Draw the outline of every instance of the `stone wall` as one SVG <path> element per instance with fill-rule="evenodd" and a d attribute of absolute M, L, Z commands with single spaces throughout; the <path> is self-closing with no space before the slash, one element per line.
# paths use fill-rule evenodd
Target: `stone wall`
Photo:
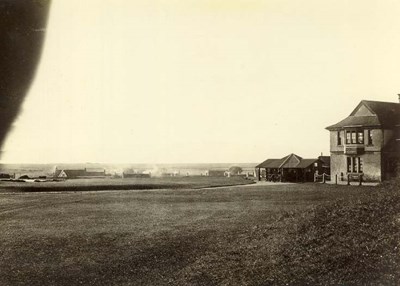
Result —
<path fill-rule="evenodd" d="M 366 181 L 381 181 L 381 156 L 380 152 L 371 152 L 373 153 L 368 153 L 356 156 L 362 158 L 363 170 L 363 175 L 364 173 L 363 179 Z M 332 180 L 334 180 L 336 174 L 339 181 L 341 178 L 341 174 L 343 174 L 343 179 L 347 180 L 347 156 L 343 154 L 339 154 L 331 153 L 331 172 Z"/>
<path fill-rule="evenodd" d="M 345 180 L 347 175 L 346 164 L 346 156 L 342 154 L 339 154 L 331 153 L 331 162 L 330 160 L 331 166 L 331 180 L 334 180 L 335 176 L 337 175 L 339 182 L 341 179 L 341 173 L 343 173 L 343 177 Z"/>
<path fill-rule="evenodd" d="M 342 144 L 339 146 L 337 145 L 338 141 L 338 131 L 330 131 L 330 146 L 331 152 L 343 152 L 344 150 L 345 139 L 344 134 L 344 130 L 340 131 L 341 141 Z"/>
<path fill-rule="evenodd" d="M 380 176 L 382 175 L 381 168 L 381 153 L 379 152 L 376 152 L 372 153 L 368 153 L 361 156 L 360 157 L 362 158 L 363 162 L 363 166 L 364 180 L 368 181 L 381 181 L 382 177 Z"/>

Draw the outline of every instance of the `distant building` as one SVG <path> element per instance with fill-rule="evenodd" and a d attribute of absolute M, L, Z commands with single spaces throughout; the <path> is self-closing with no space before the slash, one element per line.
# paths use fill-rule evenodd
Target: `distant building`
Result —
<path fill-rule="evenodd" d="M 365 180 L 373 180 L 380 181 L 394 176 L 400 153 L 399 147 L 400 143 L 399 129 L 400 127 L 400 103 L 372 101 L 363 100 L 357 106 L 350 115 L 341 121 L 326 128 L 330 133 L 331 171 L 331 175 L 346 180 L 347 176 L 362 175 Z"/>
<path fill-rule="evenodd" d="M 207 170 L 205 173 L 206 176 L 215 177 L 229 177 L 230 175 L 231 174 L 227 171 L 223 170 Z"/>
<path fill-rule="evenodd" d="M 105 170 L 103 169 L 89 169 L 83 168 L 85 169 L 58 169 L 57 166 L 54 175 L 54 177 L 59 178 L 71 179 L 84 178 L 102 178 L 106 176 Z"/>
<path fill-rule="evenodd" d="M 13 177 L 9 174 L 5 173 L 0 173 L 0 179 L 10 179 Z"/>
<path fill-rule="evenodd" d="M 323 167 L 322 169 L 323 163 L 320 159 L 305 159 L 295 154 L 290 154 L 280 159 L 268 159 L 256 166 L 256 174 L 259 181 L 263 177 L 267 180 L 273 181 L 296 182 L 305 182 L 314 181 L 314 173 L 322 173 Z"/>
<path fill-rule="evenodd" d="M 123 178 L 150 178 L 151 176 L 151 174 L 149 173 L 141 173 L 129 171 L 124 171 L 122 175 Z"/>
<path fill-rule="evenodd" d="M 180 177 L 181 175 L 180 171 L 167 171 L 164 169 L 161 173 L 161 177 Z"/>
<path fill-rule="evenodd" d="M 99 168 L 85 168 L 85 176 L 92 177 L 102 177 L 106 176 L 106 174 L 105 169 Z"/>

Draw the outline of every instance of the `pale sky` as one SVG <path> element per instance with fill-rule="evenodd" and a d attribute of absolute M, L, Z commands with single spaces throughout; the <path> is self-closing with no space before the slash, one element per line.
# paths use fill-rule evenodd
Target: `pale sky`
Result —
<path fill-rule="evenodd" d="M 20 115 L 2 148 L 2 163 L 94 162 L 105 163 L 190 163 L 213 162 L 260 162 L 268 158 L 280 158 L 290 153 L 295 153 L 305 158 L 316 158 L 320 153 L 329 154 L 329 135 L 325 127 L 335 123 L 347 116 L 362 99 L 397 102 L 397 95 L 400 91 L 400 1 L 344 0 L 327 1 L 315 0 L 108 0 L 53 0 L 42 58 L 36 76 Z"/>

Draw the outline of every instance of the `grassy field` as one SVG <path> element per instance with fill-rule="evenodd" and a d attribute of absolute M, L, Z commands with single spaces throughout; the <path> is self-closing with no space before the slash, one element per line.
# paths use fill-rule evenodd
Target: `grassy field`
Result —
<path fill-rule="evenodd" d="M 253 183 L 254 182 L 241 177 L 216 177 L 194 176 L 192 177 L 164 177 L 142 178 L 102 178 L 80 179 L 73 179 L 61 181 L 29 182 L 7 181 L 0 181 L 0 192 L 47 192 L 74 191 L 87 191 L 110 190 L 135 190 L 158 189 L 172 188 L 176 189 L 185 188 L 199 188 L 224 186 L 241 185 Z"/>
<path fill-rule="evenodd" d="M 382 187 L 356 187 L 310 184 L 291 185 L 245 186 L 210 189 L 143 190 L 131 191 L 38 193 L 20 192 L 0 194 L 0 285 L 399 285 L 400 199 L 397 185 Z"/>

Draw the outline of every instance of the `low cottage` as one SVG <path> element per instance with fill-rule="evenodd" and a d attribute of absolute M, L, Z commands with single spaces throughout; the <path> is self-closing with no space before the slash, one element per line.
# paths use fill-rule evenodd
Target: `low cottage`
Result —
<path fill-rule="evenodd" d="M 81 169 L 59 169 L 56 167 L 54 175 L 54 177 L 59 178 L 67 179 L 88 178 L 102 178 L 106 177 L 106 174 L 104 169 L 85 169 L 87 168 Z"/>
<path fill-rule="evenodd" d="M 256 166 L 256 172 L 258 180 L 260 181 L 262 177 L 269 181 L 296 182 L 310 182 L 314 180 L 314 173 L 322 173 L 323 169 L 323 162 L 319 159 L 305 159 L 295 154 L 290 154 L 280 159 L 268 159 Z"/>

